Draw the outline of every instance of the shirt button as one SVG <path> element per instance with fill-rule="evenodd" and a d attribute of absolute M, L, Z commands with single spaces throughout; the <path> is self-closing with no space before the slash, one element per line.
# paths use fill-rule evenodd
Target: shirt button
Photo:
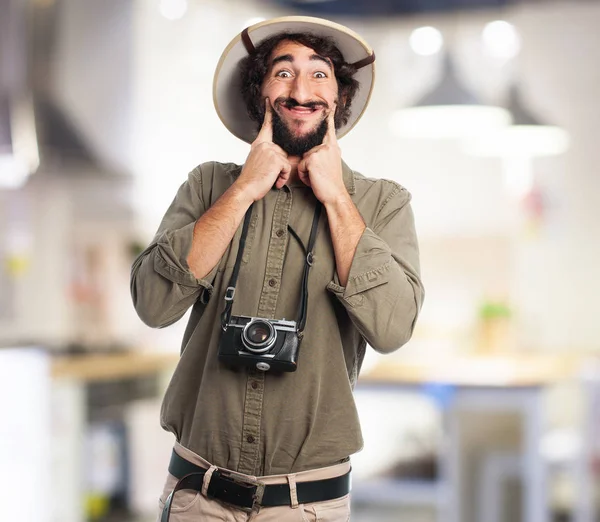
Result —
<path fill-rule="evenodd" d="M 255 439 L 252 435 L 249 435 L 246 440 L 247 440 L 248 443 L 254 443 Z"/>
<path fill-rule="evenodd" d="M 258 387 L 258 383 L 255 381 L 254 380 L 251 384 L 252 389 L 257 389 Z"/>
<path fill-rule="evenodd" d="M 270 279 L 268 283 L 270 285 L 268 286 L 275 287 L 277 284 L 277 280 L 275 279 Z"/>
<path fill-rule="evenodd" d="M 277 237 L 281 238 L 284 234 L 284 230 L 282 229 L 278 229 L 276 232 Z"/>

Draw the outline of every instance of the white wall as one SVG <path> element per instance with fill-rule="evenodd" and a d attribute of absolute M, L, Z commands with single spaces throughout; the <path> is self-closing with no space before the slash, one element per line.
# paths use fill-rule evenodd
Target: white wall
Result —
<path fill-rule="evenodd" d="M 597 319 L 597 296 L 600 291 L 600 280 L 595 273 L 600 263 L 600 179 L 598 172 L 600 153 L 597 144 L 597 125 L 600 120 L 600 106 L 597 95 L 600 84 L 600 35 L 597 30 L 600 19 L 600 4 L 588 2 L 558 2 L 552 10 L 538 12 L 524 7 L 516 14 L 525 35 L 522 62 L 523 77 L 529 101 L 548 120 L 562 125 L 571 133 L 572 147 L 564 157 L 554 162 L 546 160 L 537 163 L 540 182 L 548 184 L 547 222 L 536 239 L 525 239 L 519 243 L 516 253 L 520 261 L 514 283 L 518 290 L 519 304 L 523 312 L 523 331 L 527 344 L 540 344 L 548 348 L 572 350 L 578 348 L 599 349 L 600 323 Z"/>

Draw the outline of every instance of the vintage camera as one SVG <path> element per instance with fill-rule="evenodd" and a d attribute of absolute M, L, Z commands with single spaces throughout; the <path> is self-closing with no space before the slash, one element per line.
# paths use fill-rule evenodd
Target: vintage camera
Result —
<path fill-rule="evenodd" d="M 241 366 L 252 367 L 262 371 L 272 371 L 291 372 L 296 371 L 300 340 L 296 321 L 278 320 L 241 316 L 231 316 L 224 329 L 220 342 L 218 357 L 220 361 L 232 366 Z"/>

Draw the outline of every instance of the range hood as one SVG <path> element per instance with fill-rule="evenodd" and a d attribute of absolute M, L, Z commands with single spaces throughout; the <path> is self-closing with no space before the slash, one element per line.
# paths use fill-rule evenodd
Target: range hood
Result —
<path fill-rule="evenodd" d="M 106 170 L 92 152 L 85 139 L 67 115 L 50 94 L 52 52 L 56 26 L 56 16 L 57 2 L 48 3 L 23 0 L 0 0 L 0 123 L 0 190 L 20 187 L 36 172 L 54 168 L 67 169 L 71 166 L 77 166 L 78 170 L 89 172 Z"/>

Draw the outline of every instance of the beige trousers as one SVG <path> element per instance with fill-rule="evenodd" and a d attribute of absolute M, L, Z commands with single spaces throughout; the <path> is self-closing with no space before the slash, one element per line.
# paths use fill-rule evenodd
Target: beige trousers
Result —
<path fill-rule="evenodd" d="M 263 507 L 259 512 L 248 513 L 208 498 L 202 493 L 191 490 L 181 490 L 176 493 L 171 508 L 170 522 L 202 522 L 206 521 L 231 522 L 348 522 L 350 518 L 350 495 L 329 501 L 291 506 Z M 296 495 L 296 483 L 337 477 L 350 471 L 350 461 L 333 466 L 291 474 L 252 477 L 230 471 L 234 475 L 260 481 L 266 484 L 289 484 L 292 500 Z M 176 443 L 174 449 L 180 456 L 197 465 L 210 470 L 211 464 L 188 449 Z M 177 479 L 169 473 L 159 503 L 158 522 L 166 499 L 177 483 Z"/>

